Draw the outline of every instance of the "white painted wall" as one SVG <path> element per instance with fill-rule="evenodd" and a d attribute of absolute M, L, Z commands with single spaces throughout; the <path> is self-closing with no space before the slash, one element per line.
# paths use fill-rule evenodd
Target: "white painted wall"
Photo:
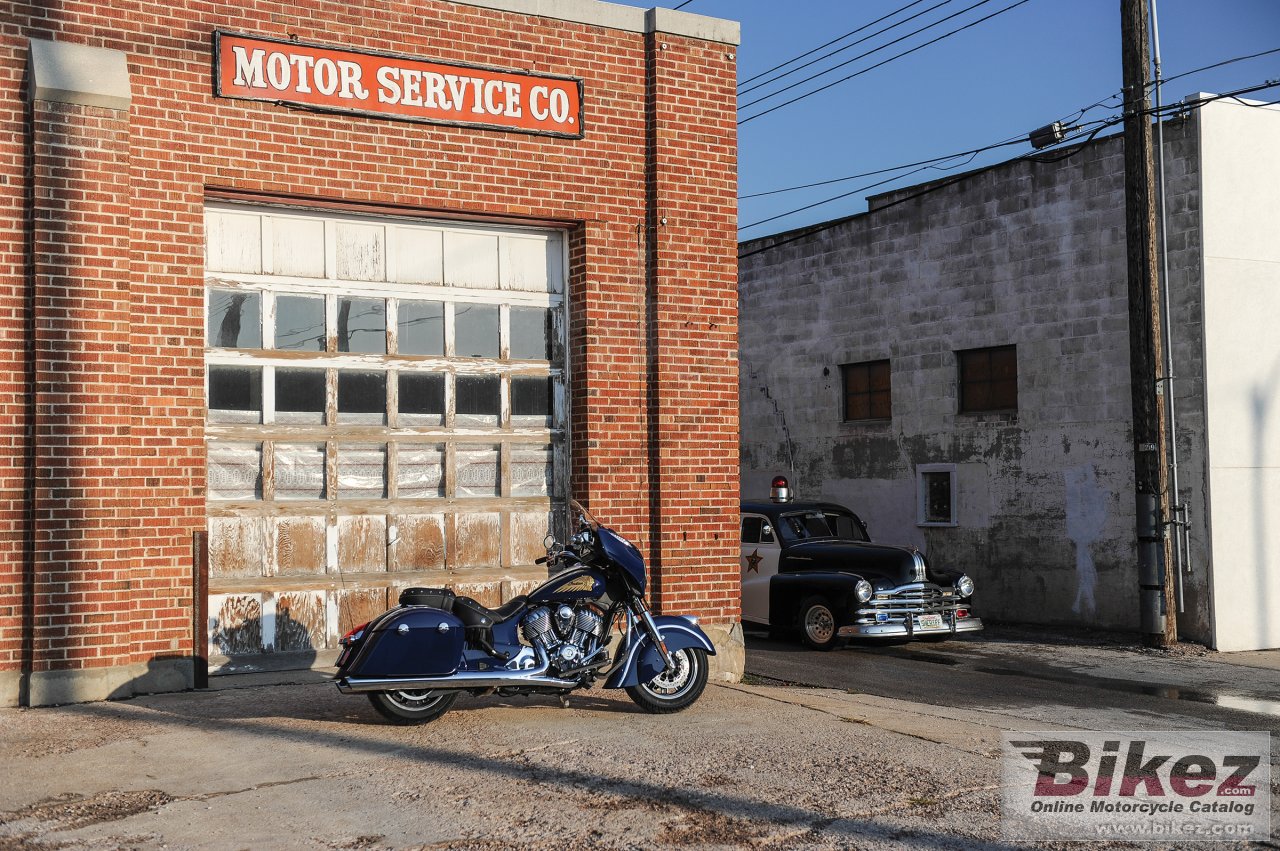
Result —
<path fill-rule="evenodd" d="M 1280 107 L 1251 107 L 1226 100 L 1205 105 L 1200 113 L 1201 189 L 1205 359 L 1211 550 L 1211 608 L 1214 646 L 1220 650 L 1248 650 L 1280 647 Z"/>

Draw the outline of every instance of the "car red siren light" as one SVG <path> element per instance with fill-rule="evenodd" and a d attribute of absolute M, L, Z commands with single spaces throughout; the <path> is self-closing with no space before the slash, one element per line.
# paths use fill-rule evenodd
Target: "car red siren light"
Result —
<path fill-rule="evenodd" d="M 791 493 L 788 480 L 785 476 L 778 475 L 773 478 L 771 488 L 771 499 L 775 502 L 787 502 L 791 500 Z"/>

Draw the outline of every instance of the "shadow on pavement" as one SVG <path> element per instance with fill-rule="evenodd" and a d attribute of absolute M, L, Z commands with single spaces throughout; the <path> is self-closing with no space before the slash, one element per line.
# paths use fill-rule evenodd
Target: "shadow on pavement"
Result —
<path fill-rule="evenodd" d="M 317 700 L 313 685 L 285 695 L 264 694 L 265 711 L 226 713 L 229 708 L 216 692 L 170 694 L 113 703 L 82 704 L 51 709 L 84 719 L 130 721 L 208 731 L 210 722 L 216 722 L 219 731 L 231 732 L 271 746 L 283 741 L 314 744 L 367 757 L 392 757 L 451 769 L 466 768 L 518 783 L 553 784 L 568 793 L 583 791 L 622 799 L 613 804 L 619 809 L 656 803 L 683 809 L 693 816 L 724 817 L 750 822 L 797 827 L 812 835 L 822 834 L 869 839 L 882 832 L 930 845 L 1013 851 L 1018 846 L 871 822 L 866 818 L 834 816 L 779 802 L 768 802 L 710 789 L 676 788 L 621 774 L 608 774 L 580 768 L 557 767 L 512 757 L 480 755 L 443 746 L 406 742 L 412 730 L 378 722 L 363 700 L 358 706 L 349 696 L 335 695 Z M 299 720 L 354 723 L 384 730 L 386 734 L 363 739 L 335 734 L 330 728 L 310 729 L 296 725 Z M 573 708 L 609 713 L 640 712 L 625 697 L 621 700 L 591 695 L 571 700 Z M 559 705 L 555 698 L 533 697 L 526 703 L 486 700 L 462 701 L 456 708 L 465 711 L 506 705 L 528 707 Z M 609 729 L 596 723 L 602 719 L 583 719 L 584 737 L 609 736 Z M 788 844 L 803 845 L 806 838 L 799 834 Z M 142 720 L 134 706 L 150 710 Z M 609 809 L 607 801 L 592 805 Z M 336 701 L 351 701 L 349 709 Z"/>

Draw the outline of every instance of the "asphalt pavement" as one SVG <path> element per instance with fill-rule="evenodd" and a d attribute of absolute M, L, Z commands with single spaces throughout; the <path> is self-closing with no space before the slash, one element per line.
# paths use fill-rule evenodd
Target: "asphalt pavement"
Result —
<path fill-rule="evenodd" d="M 210 691 L 150 696 L 117 702 L 0 712 L 0 851 L 40 849 L 311 848 L 325 849 L 498 848 L 1005 848 L 999 817 L 999 732 L 1015 729 L 1165 729 L 1182 724 L 1225 729 L 1275 729 L 1276 715 L 1106 686 L 1109 680 L 1264 698 L 1280 676 L 1280 666 L 1231 664 L 1215 654 L 1153 654 L 1134 648 L 1071 646 L 993 633 L 985 638 L 933 645 L 915 643 L 819 653 L 749 635 L 747 684 L 709 687 L 700 703 L 676 716 L 641 713 L 622 692 L 589 691 L 562 707 L 555 698 L 463 698 L 439 721 L 420 727 L 388 726 L 362 697 L 340 695 L 320 672 L 217 677 Z M 1062 677 L 1093 677 L 1088 686 Z"/>

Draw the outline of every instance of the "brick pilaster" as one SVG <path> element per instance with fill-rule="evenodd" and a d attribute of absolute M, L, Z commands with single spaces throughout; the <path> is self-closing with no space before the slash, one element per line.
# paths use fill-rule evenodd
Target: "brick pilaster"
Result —
<path fill-rule="evenodd" d="M 651 497 L 651 530 L 655 542 L 654 597 L 661 611 L 699 613 L 712 622 L 731 623 L 739 619 L 737 319 L 736 270 L 736 125 L 733 46 L 658 32 L 647 35 L 648 176 L 648 330 Z"/>
<path fill-rule="evenodd" d="M 137 486 L 131 427 L 130 349 L 129 126 L 127 110 L 36 100 L 32 105 L 34 387 L 34 558 L 31 599 L 32 657 L 28 662 L 33 672 L 121 665 L 130 662 L 131 567 L 136 536 L 131 517 Z"/>

